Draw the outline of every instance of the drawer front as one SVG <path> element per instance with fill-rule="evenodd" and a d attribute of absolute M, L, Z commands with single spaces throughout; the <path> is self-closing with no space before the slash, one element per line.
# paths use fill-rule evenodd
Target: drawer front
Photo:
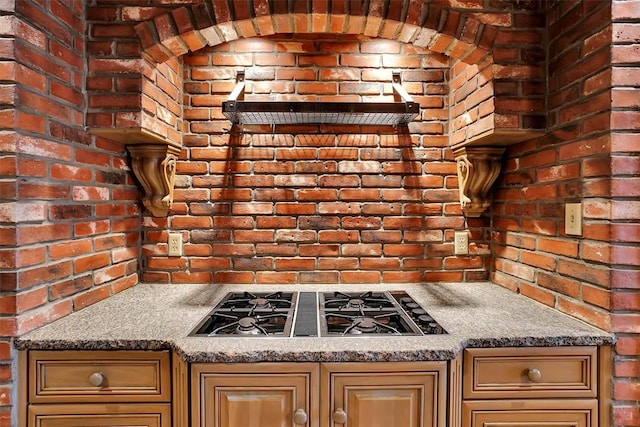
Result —
<path fill-rule="evenodd" d="M 31 351 L 29 355 L 29 395 L 31 403 L 94 402 L 168 402 L 170 398 L 170 365 L 169 352 L 142 352 L 124 351 L 104 352 L 82 351 Z"/>
<path fill-rule="evenodd" d="M 464 365 L 464 399 L 565 397 L 595 398 L 597 394 L 597 347 L 548 347 L 546 348 L 509 348 L 469 349 L 465 350 Z"/>
<path fill-rule="evenodd" d="M 133 427 L 171 427 L 171 413 L 169 404 L 128 404 L 122 405 L 98 404 L 68 405 L 30 405 L 28 411 L 29 422 L 27 427 Z"/>
<path fill-rule="evenodd" d="M 528 427 L 598 427 L 598 408 L 597 401 L 593 399 L 568 400 L 523 400 L 515 401 L 509 400 L 495 401 L 471 401 L 463 403 L 462 426 L 467 427 L 503 427 L 507 426 Z"/>

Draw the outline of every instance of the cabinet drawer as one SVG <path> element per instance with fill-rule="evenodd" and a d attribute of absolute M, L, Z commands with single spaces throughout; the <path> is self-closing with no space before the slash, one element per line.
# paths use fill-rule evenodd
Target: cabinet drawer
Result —
<path fill-rule="evenodd" d="M 464 385 L 463 394 L 465 399 L 516 398 L 546 398 L 550 397 L 585 398 L 595 398 L 597 394 L 597 347 L 548 347 L 546 348 L 500 348 L 466 349 L 464 359 Z"/>
<path fill-rule="evenodd" d="M 597 400 L 593 399 L 571 400 L 550 400 L 514 400 L 472 401 L 463 403 L 462 425 L 466 427 L 503 427 L 507 426 L 530 427 L 598 427 L 598 407 Z"/>
<path fill-rule="evenodd" d="M 29 399 L 31 403 L 94 402 L 168 402 L 170 398 L 170 361 L 168 352 L 153 352 L 117 351 L 105 352 L 83 351 L 30 351 L 29 356 Z"/>
<path fill-rule="evenodd" d="M 105 404 L 67 405 L 29 405 L 29 422 L 28 427 L 129 427 L 133 426 L 140 427 L 171 427 L 171 421 L 170 404 L 127 404 L 123 405 Z"/>

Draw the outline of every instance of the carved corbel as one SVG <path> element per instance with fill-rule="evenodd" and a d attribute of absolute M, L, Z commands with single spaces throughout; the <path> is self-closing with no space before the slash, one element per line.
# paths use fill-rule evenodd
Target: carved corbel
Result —
<path fill-rule="evenodd" d="M 90 133 L 125 145 L 132 158 L 132 169 L 136 177 L 144 189 L 145 193 L 142 204 L 155 216 L 167 216 L 171 207 L 173 198 L 176 162 L 182 147 L 181 135 L 177 134 L 173 139 L 163 136 L 145 128 L 137 127 L 116 128 L 110 127 L 96 127 L 89 129 Z"/>
<path fill-rule="evenodd" d="M 153 215 L 158 217 L 167 216 L 173 202 L 173 198 L 176 162 L 181 149 L 171 145 L 157 144 L 135 144 L 126 146 L 131 155 L 133 172 L 145 190 L 145 196 L 142 201 L 144 205 Z"/>
<path fill-rule="evenodd" d="M 501 159 L 506 147 L 499 147 L 467 146 L 456 149 L 453 153 L 457 164 L 457 172 L 459 184 L 460 202 L 463 211 L 466 216 L 473 217 L 477 217 L 489 207 L 491 203 L 491 199 L 489 193 L 491 187 L 499 175 L 501 168 Z"/>

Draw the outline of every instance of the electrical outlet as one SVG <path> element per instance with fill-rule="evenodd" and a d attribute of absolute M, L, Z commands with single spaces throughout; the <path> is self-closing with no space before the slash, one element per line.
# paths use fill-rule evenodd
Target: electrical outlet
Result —
<path fill-rule="evenodd" d="M 565 234 L 570 235 L 582 236 L 582 203 L 567 203 L 565 206 Z"/>
<path fill-rule="evenodd" d="M 178 233 L 169 233 L 168 242 L 168 256 L 182 256 L 183 254 L 182 234 Z"/>
<path fill-rule="evenodd" d="M 465 255 L 469 253 L 469 237 L 468 232 L 454 232 L 454 254 L 459 255 Z"/>

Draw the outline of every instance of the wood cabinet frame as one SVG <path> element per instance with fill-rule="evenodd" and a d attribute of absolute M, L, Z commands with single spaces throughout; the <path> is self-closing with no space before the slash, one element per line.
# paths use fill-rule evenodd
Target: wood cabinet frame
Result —
<path fill-rule="evenodd" d="M 95 426 L 127 426 L 172 427 L 171 354 L 167 351 L 55 351 L 33 350 L 19 352 L 18 358 L 19 366 L 18 426 L 22 427 Z M 100 384 L 91 384 L 94 373 L 100 380 Z"/>
<path fill-rule="evenodd" d="M 487 427 L 516 424 L 526 427 L 561 427 L 565 426 L 582 427 L 609 427 L 611 418 L 611 396 L 612 350 L 610 346 L 581 346 L 583 347 L 481 348 L 464 350 L 464 379 L 462 413 L 462 427 Z M 529 417 L 521 418 L 528 413 Z"/>
<path fill-rule="evenodd" d="M 200 417 L 198 402 L 201 374 L 213 373 L 226 376 L 241 375 L 278 375 L 286 381 L 287 375 L 304 376 L 306 383 L 303 390 L 307 404 L 308 427 L 332 427 L 332 378 L 351 377 L 358 388 L 357 377 L 361 376 L 365 388 L 372 384 L 385 387 L 382 380 L 370 381 L 365 378 L 373 376 L 388 376 L 391 400 L 394 388 L 400 383 L 398 379 L 404 372 L 431 375 L 437 390 L 433 403 L 437 413 L 433 427 L 488 427 L 521 417 L 518 412 L 533 414 L 531 418 L 541 426 L 561 427 L 563 422 L 569 420 L 579 427 L 611 427 L 611 396 L 612 348 L 608 346 L 588 347 L 547 347 L 467 349 L 453 360 L 424 362 L 279 363 L 187 364 L 176 354 L 162 352 L 18 351 L 18 426 L 33 427 L 36 416 L 55 420 L 59 411 L 62 420 L 68 414 L 76 414 L 100 425 L 101 412 L 115 411 L 134 421 L 143 423 L 159 413 L 160 427 L 169 427 L 168 418 L 172 427 L 192 427 Z M 78 400 L 76 396 L 63 393 L 45 397 L 46 403 L 33 403 L 33 394 L 37 388 L 34 378 L 39 374 L 34 360 L 66 360 L 84 363 L 97 357 L 106 361 L 117 360 L 121 355 L 130 360 L 161 359 L 162 392 L 157 400 L 154 393 L 132 401 L 125 395 L 104 399 L 97 394 Z M 508 382 L 515 377 L 509 372 L 500 373 L 495 384 L 479 384 L 476 376 L 477 362 L 482 359 L 504 361 L 510 369 L 522 368 L 521 361 L 543 360 L 560 370 L 560 380 L 543 382 L 533 387 Z M 561 372 L 566 363 L 581 367 Z M 567 413 L 560 417 L 560 424 L 554 423 L 554 414 Z M 577 379 L 564 383 L 562 379 L 572 375 Z M 142 415 L 137 421 L 136 410 Z"/>

